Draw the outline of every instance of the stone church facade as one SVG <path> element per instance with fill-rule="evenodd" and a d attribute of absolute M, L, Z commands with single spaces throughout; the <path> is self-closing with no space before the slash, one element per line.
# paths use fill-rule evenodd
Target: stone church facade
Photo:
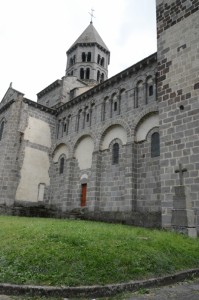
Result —
<path fill-rule="evenodd" d="M 199 228 L 199 50 L 199 0 L 157 0 L 157 52 L 116 75 L 108 79 L 108 67 L 110 60 L 110 51 L 91 22 L 67 52 L 67 62 L 65 76 L 57 80 L 37 94 L 38 101 L 34 102 L 24 97 L 24 94 L 10 86 L 0 104 L 0 209 L 1 213 L 66 217 L 75 217 L 125 223 L 139 226 L 168 228 L 187 233 L 192 236 L 196 236 Z"/>

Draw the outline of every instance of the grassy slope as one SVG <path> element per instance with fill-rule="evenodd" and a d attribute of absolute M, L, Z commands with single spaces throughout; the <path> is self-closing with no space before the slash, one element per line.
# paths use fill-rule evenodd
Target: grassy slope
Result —
<path fill-rule="evenodd" d="M 180 270 L 190 268 L 199 267 L 199 239 L 194 240 L 174 233 L 155 230 L 150 230 L 121 225 L 107 224 L 92 222 L 46 219 L 8 217 L 0 216 L 0 282 L 57 285 L 67 285 L 72 286 L 114 283 L 119 282 L 171 273 Z"/>

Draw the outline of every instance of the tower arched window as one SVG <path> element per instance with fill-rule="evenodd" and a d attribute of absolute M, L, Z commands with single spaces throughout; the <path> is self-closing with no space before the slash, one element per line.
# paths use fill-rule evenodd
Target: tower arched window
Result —
<path fill-rule="evenodd" d="M 100 82 L 103 82 L 104 80 L 104 73 L 101 74 L 101 78 Z"/>
<path fill-rule="evenodd" d="M 97 80 L 99 83 L 100 77 L 100 71 L 98 69 L 97 74 Z"/>
<path fill-rule="evenodd" d="M 86 56 L 85 52 L 82 52 L 82 62 L 85 62 L 86 60 Z"/>
<path fill-rule="evenodd" d="M 104 57 L 102 57 L 101 60 L 101 66 L 104 66 Z"/>
<path fill-rule="evenodd" d="M 84 69 L 82 67 L 80 70 L 80 79 L 84 79 Z"/>
<path fill-rule="evenodd" d="M 160 137 L 158 132 L 156 132 L 152 134 L 151 139 L 151 157 L 155 157 L 160 156 Z"/>
<path fill-rule="evenodd" d="M 90 62 L 91 60 L 91 52 L 88 52 L 87 57 L 87 62 Z"/>
<path fill-rule="evenodd" d="M 62 174 L 63 174 L 64 170 L 64 166 L 65 160 L 63 156 L 60 160 L 59 173 Z"/>
<path fill-rule="evenodd" d="M 97 63 L 100 64 L 100 60 L 101 58 L 99 54 L 98 53 Z"/>
<path fill-rule="evenodd" d="M 117 111 L 117 102 L 114 102 L 114 111 Z"/>
<path fill-rule="evenodd" d="M 90 77 L 90 68 L 87 68 L 86 71 L 86 79 L 89 79 Z"/>
<path fill-rule="evenodd" d="M 114 143 L 112 149 L 112 164 L 118 164 L 119 162 L 119 144 L 118 143 Z"/>
<path fill-rule="evenodd" d="M 149 90 L 148 93 L 149 91 L 149 96 L 152 96 L 153 94 L 153 85 L 151 85 L 149 86 Z"/>
<path fill-rule="evenodd" d="M 73 58 L 73 62 L 75 65 L 76 59 L 76 55 L 74 55 Z"/>
<path fill-rule="evenodd" d="M 2 121 L 0 127 L 0 141 L 2 139 L 3 135 L 4 125 L 4 121 Z"/>
<path fill-rule="evenodd" d="M 70 66 L 74 65 L 73 64 L 73 60 L 74 59 L 70 58 Z"/>

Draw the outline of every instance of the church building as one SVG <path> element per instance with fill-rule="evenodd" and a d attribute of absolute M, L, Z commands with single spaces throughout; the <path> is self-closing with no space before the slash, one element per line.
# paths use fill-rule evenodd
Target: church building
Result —
<path fill-rule="evenodd" d="M 199 29 L 199 0 L 156 0 L 157 16 L 157 52 L 108 79 L 108 68 L 110 61 L 110 51 L 91 22 L 79 37 L 67 51 L 67 61 L 65 75 L 60 79 L 56 80 L 37 94 L 37 102 L 27 99 L 24 94 L 10 86 L 0 104 L 0 213 L 16 215 L 64 217 L 117 222 L 139 226 L 171 229 L 196 237 L 199 230 Z"/>

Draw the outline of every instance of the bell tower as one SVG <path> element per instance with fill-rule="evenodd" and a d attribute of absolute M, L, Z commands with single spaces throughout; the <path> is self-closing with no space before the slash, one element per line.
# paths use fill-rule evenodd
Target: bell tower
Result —
<path fill-rule="evenodd" d="M 67 57 L 66 76 L 75 76 L 79 79 L 89 84 L 97 84 L 102 82 L 108 78 L 108 66 L 110 62 L 110 52 L 100 36 L 93 25 L 92 20 L 89 25 L 79 37 L 75 42 L 68 50 L 66 53 Z"/>

